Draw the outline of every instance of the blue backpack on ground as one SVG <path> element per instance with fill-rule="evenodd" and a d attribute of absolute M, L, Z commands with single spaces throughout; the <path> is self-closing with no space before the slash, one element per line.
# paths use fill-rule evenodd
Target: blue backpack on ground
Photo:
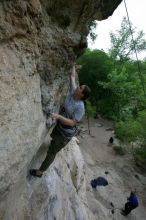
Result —
<path fill-rule="evenodd" d="M 96 186 L 104 186 L 108 185 L 108 181 L 103 177 L 98 177 L 98 178 L 91 180 L 90 185 L 91 183 L 92 188 L 96 188 Z"/>
<path fill-rule="evenodd" d="M 131 192 L 130 197 L 129 196 L 128 200 L 131 204 L 133 207 L 137 207 L 138 205 L 138 199 L 136 195 L 134 194 L 136 193 Z"/>

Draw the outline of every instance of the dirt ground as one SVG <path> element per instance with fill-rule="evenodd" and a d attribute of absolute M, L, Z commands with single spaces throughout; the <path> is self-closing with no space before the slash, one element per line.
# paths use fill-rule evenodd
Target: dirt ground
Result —
<path fill-rule="evenodd" d="M 94 214 L 96 219 L 110 219 L 121 220 L 126 218 L 132 220 L 146 220 L 146 174 L 142 173 L 136 166 L 133 156 L 131 153 L 131 147 L 124 147 L 114 136 L 114 131 L 112 122 L 101 118 L 99 119 L 94 119 L 90 120 L 91 135 L 88 134 L 87 120 L 85 119 L 81 125 L 81 132 L 78 138 L 79 138 L 80 143 L 79 145 L 83 155 L 85 161 L 86 167 L 87 189 L 87 194 L 90 211 L 91 209 Z M 131 191 L 132 190 L 136 190 L 139 201 L 139 207 L 134 210 L 126 217 L 120 213 Z M 90 181 L 95 178 L 99 177 L 100 175 L 108 180 L 108 186 L 99 186 L 94 190 L 91 188 Z M 116 154 L 114 150 L 114 146 L 119 146 L 121 145 L 125 151 L 125 155 L 120 155 Z M 111 136 L 114 137 L 114 142 L 112 146 L 108 144 L 109 139 Z"/>

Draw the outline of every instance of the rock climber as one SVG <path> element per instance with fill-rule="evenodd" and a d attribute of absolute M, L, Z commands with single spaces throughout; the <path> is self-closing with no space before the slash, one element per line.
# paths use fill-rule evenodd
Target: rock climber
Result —
<path fill-rule="evenodd" d="M 90 92 L 90 88 L 86 85 L 77 86 L 75 80 L 76 71 L 78 71 L 81 66 L 79 65 L 75 65 L 74 63 L 72 70 L 70 78 L 70 84 L 68 93 L 64 103 L 63 107 L 61 107 L 59 114 L 54 113 L 52 114 L 52 118 L 56 120 L 56 125 L 53 130 L 51 134 L 52 139 L 48 149 L 46 157 L 42 163 L 39 169 L 30 169 L 29 171 L 30 175 L 37 177 L 42 177 L 43 174 L 53 162 L 57 153 L 63 148 L 65 147 L 67 143 L 71 140 L 72 137 L 76 135 L 77 131 L 77 126 L 76 128 L 77 122 L 79 122 L 80 121 L 85 113 L 84 102 L 89 96 L 91 91 Z"/>

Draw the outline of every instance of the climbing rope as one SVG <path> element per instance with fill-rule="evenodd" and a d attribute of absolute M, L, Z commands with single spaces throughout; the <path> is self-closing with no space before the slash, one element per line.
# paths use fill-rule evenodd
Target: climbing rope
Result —
<path fill-rule="evenodd" d="M 132 38 L 132 42 L 133 44 L 136 57 L 138 69 L 138 73 L 141 83 L 144 94 L 145 97 L 146 95 L 146 94 L 144 82 L 144 78 L 141 71 L 138 58 L 137 53 L 136 47 L 135 44 L 133 35 L 130 21 L 127 7 L 126 2 L 126 0 L 124 0 L 124 3 L 126 12 L 129 25 Z"/>

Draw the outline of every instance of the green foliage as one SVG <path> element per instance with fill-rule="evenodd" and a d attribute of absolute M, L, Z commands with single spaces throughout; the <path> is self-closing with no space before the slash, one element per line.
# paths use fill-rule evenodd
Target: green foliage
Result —
<path fill-rule="evenodd" d="M 102 51 L 96 50 L 90 51 L 92 50 L 87 50 L 85 54 L 80 58 L 78 62 L 83 65 L 83 67 L 79 75 L 79 79 L 81 84 L 88 84 L 92 91 L 91 96 L 91 100 L 92 104 L 96 105 L 98 111 L 107 117 L 114 119 L 122 119 L 132 117 L 137 114 L 138 111 L 143 109 L 146 105 L 145 104 L 146 102 L 144 98 L 140 80 L 137 71 L 137 66 L 135 61 L 130 61 L 126 62 L 124 66 L 119 65 L 115 67 L 112 61 L 106 53 Z"/>
<path fill-rule="evenodd" d="M 95 30 L 97 26 L 97 25 L 96 21 L 93 21 L 89 23 L 89 36 L 93 43 L 96 39 L 97 37 L 97 35 L 95 32 Z"/>
<path fill-rule="evenodd" d="M 135 151 L 135 153 L 144 159 L 146 159 L 146 147 L 144 148 L 137 148 Z"/>
<path fill-rule="evenodd" d="M 111 32 L 110 34 L 111 42 L 112 45 L 110 50 L 109 51 L 110 54 L 113 60 L 122 60 L 120 61 L 127 60 L 128 57 L 133 54 L 134 49 L 136 49 L 137 52 L 140 52 L 146 49 L 146 41 L 144 38 L 144 32 L 142 31 L 137 32 L 135 28 L 134 28 L 131 23 L 131 30 L 130 28 L 128 20 L 124 17 L 121 24 L 121 29 L 116 31 L 115 33 Z M 133 35 L 134 40 L 133 42 L 132 37 Z"/>
<path fill-rule="evenodd" d="M 109 57 L 105 52 L 98 50 L 93 50 L 93 51 L 88 49 L 83 55 L 79 58 L 78 63 L 82 65 L 82 68 L 79 74 L 79 78 L 80 84 L 87 84 L 91 89 L 91 99 L 92 105 L 97 105 L 98 101 L 102 95 L 102 88 L 99 88 L 98 84 L 98 80 L 103 81 L 104 81 L 107 79 L 107 75 L 112 68 L 112 63 Z"/>
<path fill-rule="evenodd" d="M 111 95 L 110 98 L 112 101 L 108 102 L 113 105 L 110 106 L 112 107 L 110 111 L 112 110 L 114 113 L 115 118 L 120 119 L 124 119 L 133 117 L 134 112 L 137 107 L 137 112 L 140 107 L 141 107 L 142 103 L 142 99 L 140 99 L 139 95 L 141 92 L 141 84 L 139 79 L 137 75 L 129 73 L 127 68 L 126 65 L 119 69 L 115 69 L 110 73 L 107 76 L 107 82 L 103 81 L 98 81 L 98 85 L 102 86 L 105 91 L 109 90 Z M 111 114 L 108 113 L 110 116 Z"/>
<path fill-rule="evenodd" d="M 136 120 L 132 119 L 128 121 L 120 121 L 120 122 L 116 124 L 116 133 L 117 137 L 123 141 L 129 142 L 133 142 L 139 140 L 140 140 L 139 145 L 140 145 L 138 148 L 134 149 L 134 153 L 137 155 L 138 155 L 145 160 L 146 160 L 146 110 L 142 110 L 144 111 L 139 112 L 137 117 Z M 135 159 L 136 161 L 139 160 L 139 157 L 135 156 Z"/>
<path fill-rule="evenodd" d="M 96 114 L 96 110 L 95 106 L 92 106 L 91 102 L 87 100 L 86 103 L 86 113 L 88 117 L 92 117 Z"/>
<path fill-rule="evenodd" d="M 108 51 L 114 63 L 114 69 L 108 76 L 108 80 L 109 78 L 108 84 L 102 81 L 102 85 L 106 87 L 111 89 L 114 99 L 114 107 L 116 110 L 116 115 L 115 115 L 118 120 L 127 120 L 128 118 L 132 118 L 137 116 L 138 111 L 145 109 L 146 103 L 144 96 L 145 91 L 146 81 L 145 66 L 146 68 L 145 62 L 140 62 L 131 60 L 130 57 L 135 50 L 134 49 L 138 52 L 146 50 L 146 40 L 144 39 L 144 35 L 143 31 L 136 32 L 136 28 L 133 28 L 131 23 L 131 30 L 129 26 L 128 20 L 124 17 L 121 25 L 121 29 L 115 33 L 110 33 L 112 48 Z M 132 41 L 131 31 L 135 42 Z"/>
<path fill-rule="evenodd" d="M 137 117 L 138 124 L 139 122 L 142 128 L 141 135 L 143 137 L 145 144 L 146 142 L 146 110 L 144 110 L 138 113 L 138 119 Z"/>
<path fill-rule="evenodd" d="M 116 126 L 116 133 L 118 137 L 122 140 L 127 142 L 131 142 L 139 140 L 143 143 L 145 147 L 139 149 L 142 151 L 136 151 L 140 154 L 145 155 L 146 145 L 146 98 L 144 95 L 146 87 L 146 59 L 138 62 L 130 58 L 132 54 L 134 49 L 138 52 L 146 50 L 146 42 L 143 31 L 136 32 L 136 28 L 132 28 L 132 32 L 134 39 L 134 45 L 132 39 L 130 28 L 127 19 L 123 18 L 120 30 L 110 34 L 111 38 L 111 44 L 112 46 L 108 54 L 101 50 L 91 50 L 87 49 L 85 53 L 79 58 L 78 63 L 82 65 L 82 68 L 79 74 L 79 78 L 80 84 L 87 84 L 91 89 L 91 96 L 90 101 L 87 105 L 86 110 L 88 118 L 89 118 L 90 113 L 92 117 L 92 106 L 96 106 L 96 112 L 98 112 L 102 115 L 113 120 L 117 121 Z M 88 124 L 89 126 L 89 119 Z"/>
<path fill-rule="evenodd" d="M 128 120 L 130 121 L 121 121 L 117 123 L 116 122 L 115 130 L 116 128 L 116 133 L 117 137 L 123 141 L 129 142 L 134 141 L 136 141 L 137 140 L 139 136 L 141 136 L 142 129 L 141 125 L 138 121 L 132 120 Z"/>
<path fill-rule="evenodd" d="M 116 120 L 126 120 L 130 118 L 137 117 L 138 111 L 145 109 L 146 104 L 146 100 L 143 93 L 141 82 L 139 78 L 136 61 L 130 60 L 127 61 L 123 64 L 119 63 L 119 61 L 114 62 L 104 51 L 98 50 L 88 50 L 79 58 L 78 63 L 82 65 L 82 68 L 79 74 L 79 78 L 80 84 L 87 84 L 91 89 L 91 96 L 90 100 L 92 105 L 96 106 L 97 111 L 101 114 L 109 118 Z M 146 69 L 146 61 L 141 62 L 142 66 L 142 73 L 146 79 L 145 69 Z"/>
<path fill-rule="evenodd" d="M 117 123 L 116 124 L 116 131 L 117 137 L 124 141 L 130 142 L 131 141 L 135 141 L 139 139 L 141 139 L 145 145 L 146 141 L 146 110 L 144 110 L 138 113 L 138 117 L 136 119 L 132 119 L 127 121 L 121 121 Z"/>

